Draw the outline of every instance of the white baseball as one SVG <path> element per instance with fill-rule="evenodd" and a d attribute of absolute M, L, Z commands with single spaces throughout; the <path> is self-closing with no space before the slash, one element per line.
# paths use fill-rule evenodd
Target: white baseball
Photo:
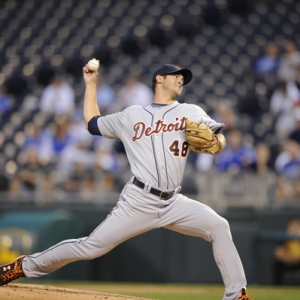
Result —
<path fill-rule="evenodd" d="M 95 59 L 90 60 L 87 64 L 87 68 L 91 71 L 95 71 L 98 70 L 99 66 L 99 62 Z"/>

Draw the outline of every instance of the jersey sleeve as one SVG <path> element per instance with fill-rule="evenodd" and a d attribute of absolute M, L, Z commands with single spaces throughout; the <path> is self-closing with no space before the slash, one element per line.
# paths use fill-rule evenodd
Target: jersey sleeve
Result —
<path fill-rule="evenodd" d="M 88 132 L 89 130 L 90 134 L 95 135 L 101 135 L 101 134 L 98 127 L 97 120 L 102 116 L 94 116 L 88 123 Z"/>
<path fill-rule="evenodd" d="M 212 118 L 211 121 L 212 120 L 211 122 L 208 126 L 213 132 L 218 133 L 222 133 L 221 129 L 225 127 L 225 124 L 223 123 L 219 123 L 215 121 Z"/>
<path fill-rule="evenodd" d="M 97 120 L 97 124 L 102 136 L 113 139 L 121 139 L 122 131 L 123 133 L 125 115 L 125 111 L 121 111 L 121 112 L 116 113 L 104 116 L 103 116 Z"/>
<path fill-rule="evenodd" d="M 224 123 L 219 123 L 217 122 L 208 115 L 201 107 L 194 105 L 197 116 L 195 121 L 200 122 L 202 122 L 209 127 L 212 131 L 217 133 L 221 133 L 221 129 L 226 126 L 225 125 Z"/>

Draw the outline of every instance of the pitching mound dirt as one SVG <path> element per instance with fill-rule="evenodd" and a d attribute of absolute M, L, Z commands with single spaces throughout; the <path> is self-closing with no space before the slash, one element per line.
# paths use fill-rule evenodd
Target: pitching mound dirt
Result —
<path fill-rule="evenodd" d="M 144 298 L 140 298 L 136 297 L 113 294 L 108 294 L 96 292 L 82 290 L 62 288 L 41 285 L 21 284 L 11 284 L 0 287 L 0 299 L 11 300 L 55 300 L 59 299 L 70 300 L 130 300 L 147 300 Z"/>

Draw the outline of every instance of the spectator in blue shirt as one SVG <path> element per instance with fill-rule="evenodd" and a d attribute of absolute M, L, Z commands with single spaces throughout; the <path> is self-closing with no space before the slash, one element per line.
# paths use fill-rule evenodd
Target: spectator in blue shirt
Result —
<path fill-rule="evenodd" d="M 271 43 L 267 45 L 265 50 L 265 54 L 259 58 L 256 62 L 255 67 L 255 72 L 259 74 L 272 73 L 276 74 L 275 73 L 280 65 L 279 51 L 278 47 L 275 44 Z"/>
<path fill-rule="evenodd" d="M 227 133 L 227 145 L 225 149 L 216 156 L 216 166 L 217 170 L 221 172 L 234 171 L 240 171 L 246 169 L 252 165 L 256 160 L 256 152 L 254 147 L 250 144 L 243 142 L 243 136 L 241 131 L 237 129 L 233 129 Z"/>

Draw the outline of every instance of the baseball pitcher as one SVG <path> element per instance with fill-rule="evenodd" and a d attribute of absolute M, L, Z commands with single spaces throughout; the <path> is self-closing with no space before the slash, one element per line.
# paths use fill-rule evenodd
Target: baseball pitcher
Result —
<path fill-rule="evenodd" d="M 225 285 L 223 300 L 251 300 L 246 291 L 246 279 L 241 261 L 232 239 L 228 222 L 209 207 L 197 201 L 188 198 L 180 193 L 185 166 L 190 151 L 205 153 L 216 154 L 224 149 L 226 142 L 221 130 L 224 125 L 213 120 L 198 105 L 181 104 L 175 100 L 180 96 L 184 86 L 192 80 L 192 71 L 168 64 L 162 66 L 153 73 L 152 84 L 154 98 L 153 103 L 146 107 L 132 106 L 112 115 L 102 116 L 97 105 L 96 93 L 99 62 L 94 58 L 82 69 L 86 88 L 85 92 L 83 113 L 87 128 L 91 134 L 121 140 L 125 148 L 132 172 L 132 177 L 122 190 L 116 206 L 101 224 L 88 236 L 82 238 L 63 241 L 40 253 L 19 257 L 13 262 L 0 267 L 0 285 L 6 284 L 15 279 L 22 277 L 32 278 L 46 275 L 71 262 L 96 258 L 105 254 L 125 240 L 153 229 L 163 227 L 184 234 L 200 237 L 212 243 L 213 254 Z"/>

